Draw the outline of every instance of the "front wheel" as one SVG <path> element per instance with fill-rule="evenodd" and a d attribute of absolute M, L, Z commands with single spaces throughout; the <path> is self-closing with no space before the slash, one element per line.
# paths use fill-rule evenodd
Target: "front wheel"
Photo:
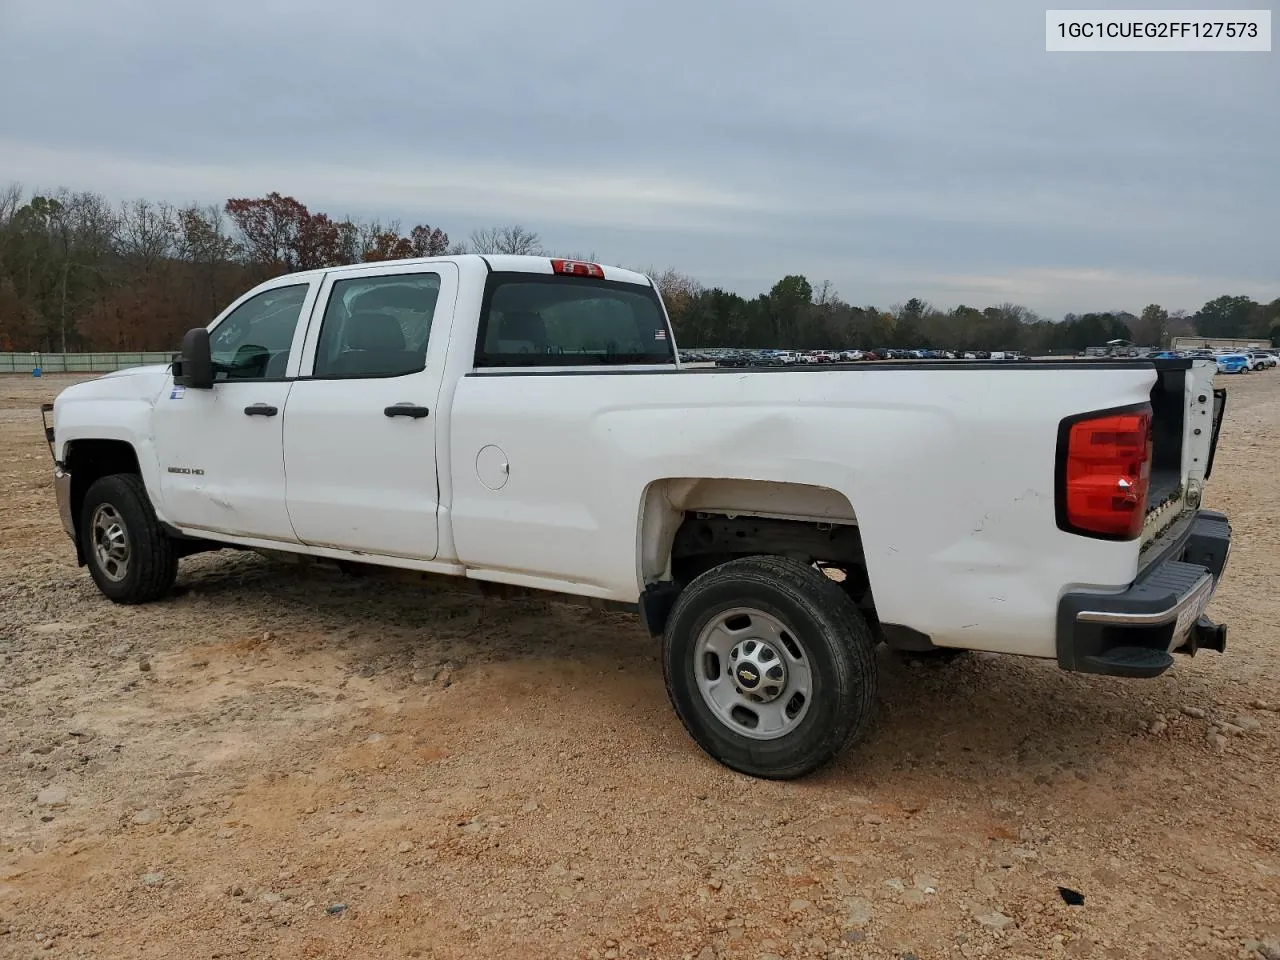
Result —
<path fill-rule="evenodd" d="M 122 604 L 139 604 L 157 600 L 169 592 L 176 578 L 178 558 L 171 539 L 161 528 L 141 478 L 132 474 L 116 474 L 100 478 L 91 485 L 82 504 L 79 534 L 82 552 L 92 577 L 101 592 L 112 601 Z"/>
<path fill-rule="evenodd" d="M 686 730 L 706 753 L 734 770 L 766 779 L 791 779 L 811 773 L 831 760 L 846 744 L 861 737 L 870 725 L 876 692 L 875 641 L 863 617 L 841 587 L 812 566 L 784 558 L 761 556 L 733 560 L 698 576 L 679 596 L 668 620 L 664 641 L 664 676 L 671 701 Z"/>

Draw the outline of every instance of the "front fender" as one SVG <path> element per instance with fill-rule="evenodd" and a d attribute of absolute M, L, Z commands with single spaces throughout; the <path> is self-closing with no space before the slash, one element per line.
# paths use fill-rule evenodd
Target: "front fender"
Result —
<path fill-rule="evenodd" d="M 104 378 L 77 384 L 62 391 L 55 399 L 53 414 L 55 462 L 66 466 L 70 446 L 80 440 L 111 440 L 129 444 L 134 450 L 145 487 L 160 519 L 164 519 L 159 462 L 154 442 L 153 415 L 156 399 L 168 379 L 168 373 Z"/>

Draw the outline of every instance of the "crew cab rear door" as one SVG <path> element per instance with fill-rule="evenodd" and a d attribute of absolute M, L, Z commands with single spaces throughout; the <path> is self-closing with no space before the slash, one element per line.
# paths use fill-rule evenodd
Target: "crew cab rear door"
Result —
<path fill-rule="evenodd" d="M 302 369 L 284 410 L 284 454 L 287 510 L 299 540 L 309 545 L 383 556 L 431 560 L 438 549 L 437 514 L 440 496 L 436 467 L 436 441 L 442 413 L 437 406 L 458 284 L 458 267 L 449 261 L 424 264 L 378 265 L 327 273 L 306 338 Z"/>

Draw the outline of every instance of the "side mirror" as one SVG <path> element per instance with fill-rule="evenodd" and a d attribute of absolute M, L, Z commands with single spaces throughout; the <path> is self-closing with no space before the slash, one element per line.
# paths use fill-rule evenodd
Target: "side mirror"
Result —
<path fill-rule="evenodd" d="M 198 327 L 190 330 L 184 335 L 179 356 L 173 365 L 174 383 L 194 389 L 211 389 L 214 384 L 214 375 L 209 334 L 206 328 Z"/>

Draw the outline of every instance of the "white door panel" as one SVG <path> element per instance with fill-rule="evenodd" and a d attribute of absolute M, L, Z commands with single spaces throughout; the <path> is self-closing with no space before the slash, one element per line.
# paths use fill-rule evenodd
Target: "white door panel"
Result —
<path fill-rule="evenodd" d="M 397 267 L 382 265 L 331 274 L 319 296 L 321 323 L 312 325 L 302 377 L 294 383 L 284 415 L 284 450 L 288 511 L 294 529 L 302 543 L 370 554 L 429 560 L 437 556 L 439 491 L 436 464 L 437 401 L 457 285 L 457 266 L 441 262 Z"/>
<path fill-rule="evenodd" d="M 161 454 L 161 484 L 166 513 L 176 526 L 294 542 L 296 538 L 285 504 L 282 414 L 292 384 L 285 382 L 224 382 L 209 390 L 173 388 L 157 404 L 154 420 L 158 450 Z"/>
<path fill-rule="evenodd" d="M 299 380 L 291 394 L 286 418 L 285 447 L 289 516 L 302 543 L 402 557 L 433 559 L 436 553 L 438 490 L 435 468 L 435 389 L 424 373 L 386 380 Z M 398 403 L 411 403 L 426 416 L 385 416 L 384 409 Z"/>
<path fill-rule="evenodd" d="M 309 314 L 321 282 L 284 278 L 265 289 L 258 287 L 229 306 L 210 327 L 212 352 L 218 379 L 210 390 L 173 386 L 158 400 L 153 417 L 156 448 L 161 458 L 161 495 L 168 520 L 179 527 L 297 543 L 286 506 L 283 446 L 283 415 L 292 384 L 285 373 L 296 365 L 306 331 L 305 319 Z"/>

